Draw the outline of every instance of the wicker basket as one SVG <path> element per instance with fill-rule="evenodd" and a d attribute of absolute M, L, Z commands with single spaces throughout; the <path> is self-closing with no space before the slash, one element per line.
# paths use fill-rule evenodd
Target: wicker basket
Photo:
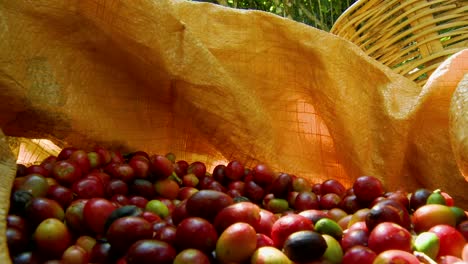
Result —
<path fill-rule="evenodd" d="M 439 65 L 443 61 L 453 54 L 468 47 L 468 0 L 359 0 L 344 12 L 338 19 L 332 28 L 331 32 L 356 44 L 370 56 L 412 80 L 422 86 L 426 83 L 428 77 Z"/>

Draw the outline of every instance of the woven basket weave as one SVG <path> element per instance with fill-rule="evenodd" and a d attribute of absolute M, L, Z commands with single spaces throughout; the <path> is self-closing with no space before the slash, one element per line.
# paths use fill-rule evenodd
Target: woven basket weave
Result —
<path fill-rule="evenodd" d="M 356 44 L 370 56 L 393 69 L 398 73 L 407 77 L 422 86 L 426 83 L 428 76 L 446 59 L 451 55 L 463 49 L 468 47 L 468 0 L 359 0 L 341 15 L 332 28 L 331 32 Z"/>

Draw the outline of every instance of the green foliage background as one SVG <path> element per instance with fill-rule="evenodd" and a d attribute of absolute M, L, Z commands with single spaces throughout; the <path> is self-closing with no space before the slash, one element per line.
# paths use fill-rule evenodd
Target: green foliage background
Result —
<path fill-rule="evenodd" d="M 242 9 L 252 9 L 266 11 L 274 14 L 292 19 L 296 21 L 304 23 L 323 30 L 329 31 L 338 17 L 350 6 L 358 0 L 193 0 L 196 1 L 209 2 L 219 4 L 225 6 Z"/>

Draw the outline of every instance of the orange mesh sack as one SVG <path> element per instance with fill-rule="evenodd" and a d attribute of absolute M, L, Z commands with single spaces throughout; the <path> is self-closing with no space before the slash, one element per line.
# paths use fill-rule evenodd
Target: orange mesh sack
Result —
<path fill-rule="evenodd" d="M 263 12 L 235 10 L 205 3 L 163 0 L 108 1 L 92 0 L 73 1 L 39 0 L 34 2 L 18 0 L 0 2 L 0 127 L 3 132 L 0 142 L 0 198 L 7 202 L 15 168 L 16 156 L 6 137 L 37 138 L 49 139 L 62 147 L 71 145 L 87 149 L 99 144 L 124 151 L 144 150 L 152 154 L 174 152 L 178 159 L 206 162 L 209 167 L 237 158 L 249 167 L 261 161 L 275 169 L 306 177 L 314 183 L 333 177 L 349 186 L 357 176 L 372 175 L 379 177 L 388 189 L 425 187 L 445 190 L 452 195 L 461 206 L 467 207 L 468 173 L 467 73 L 468 49 L 456 54 L 440 66 L 423 88 L 369 57 L 353 44 L 329 33 Z M 0 225 L 2 231 L 9 203 L 2 203 Z M 5 254 L 5 245 L 0 238 L 0 254 Z"/>

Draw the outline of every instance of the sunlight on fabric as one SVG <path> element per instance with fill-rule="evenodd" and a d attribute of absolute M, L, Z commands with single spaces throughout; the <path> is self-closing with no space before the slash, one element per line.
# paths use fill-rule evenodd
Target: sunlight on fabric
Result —
<path fill-rule="evenodd" d="M 33 164 L 42 160 L 52 155 L 57 156 L 62 149 L 56 145 L 52 141 L 45 139 L 32 139 L 18 138 L 18 155 L 17 162 L 24 164 Z"/>

